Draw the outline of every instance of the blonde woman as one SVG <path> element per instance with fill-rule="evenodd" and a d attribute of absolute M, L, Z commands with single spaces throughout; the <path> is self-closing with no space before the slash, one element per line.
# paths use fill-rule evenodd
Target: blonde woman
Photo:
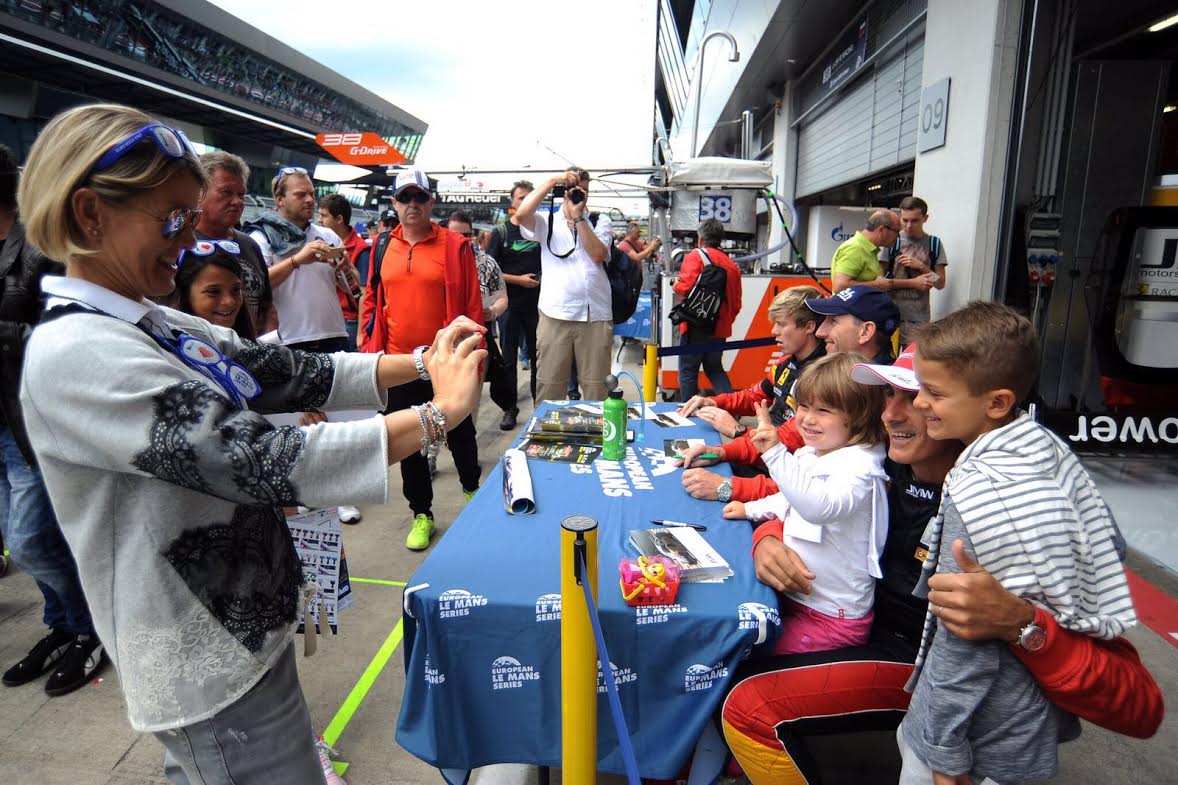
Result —
<path fill-rule="evenodd" d="M 149 302 L 172 291 L 180 251 L 191 247 L 205 175 L 184 135 L 126 106 L 90 105 L 64 112 L 47 125 L 30 152 L 18 199 L 31 242 L 66 266 L 66 277 L 46 278 L 47 314 L 30 339 L 21 396 L 32 443 L 40 459 L 49 493 L 77 562 L 96 627 L 120 676 L 131 725 L 155 734 L 166 747 L 165 772 L 174 783 L 324 783 L 295 666 L 292 640 L 304 577 L 279 508 L 284 505 L 332 506 L 359 501 L 384 502 L 389 464 L 442 439 L 477 403 L 482 327 L 462 319 L 440 332 L 432 348 L 415 356 L 307 353 L 241 340 L 233 331 Z M 421 406 L 360 422 L 281 428 L 270 425 L 260 413 L 384 405 L 386 389 L 429 374 L 436 397 Z"/>

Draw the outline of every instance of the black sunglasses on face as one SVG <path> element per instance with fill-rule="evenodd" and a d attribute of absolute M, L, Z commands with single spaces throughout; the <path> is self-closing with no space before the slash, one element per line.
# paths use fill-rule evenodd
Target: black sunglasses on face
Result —
<path fill-rule="evenodd" d="M 396 201 L 403 204 L 415 203 L 419 205 L 424 205 L 431 199 L 430 194 L 420 190 L 408 190 L 400 193 L 395 196 Z"/>

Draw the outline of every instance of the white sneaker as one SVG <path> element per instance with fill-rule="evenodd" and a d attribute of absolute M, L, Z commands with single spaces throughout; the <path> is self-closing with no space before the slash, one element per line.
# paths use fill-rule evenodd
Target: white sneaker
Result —
<path fill-rule="evenodd" d="M 362 517 L 360 511 L 355 506 L 341 506 L 337 507 L 339 520 L 343 524 L 354 524 L 359 523 Z"/>
<path fill-rule="evenodd" d="M 338 775 L 335 771 L 331 761 L 331 755 L 335 751 L 325 743 L 322 738 L 316 739 L 316 745 L 320 763 L 326 780 L 327 785 L 347 785 L 344 779 Z"/>

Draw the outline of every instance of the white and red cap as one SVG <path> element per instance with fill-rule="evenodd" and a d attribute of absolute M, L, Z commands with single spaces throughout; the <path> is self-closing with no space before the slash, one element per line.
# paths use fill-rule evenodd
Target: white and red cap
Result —
<path fill-rule="evenodd" d="M 416 188 L 430 194 L 432 191 L 429 179 L 427 175 L 423 170 L 415 168 L 407 168 L 399 171 L 394 183 L 394 196 L 400 193 L 407 188 Z"/>
<path fill-rule="evenodd" d="M 887 384 L 903 390 L 914 392 L 919 391 L 920 385 L 914 370 L 913 359 L 916 349 L 916 344 L 911 344 L 903 351 L 892 365 L 887 365 L 863 363 L 856 364 L 851 371 L 851 376 L 854 381 L 864 384 Z"/>

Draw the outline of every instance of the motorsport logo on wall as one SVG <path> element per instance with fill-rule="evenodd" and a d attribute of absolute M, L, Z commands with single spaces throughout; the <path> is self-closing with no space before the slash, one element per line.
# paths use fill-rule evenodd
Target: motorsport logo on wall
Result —
<path fill-rule="evenodd" d="M 322 133 L 316 135 L 316 143 L 339 162 L 356 166 L 387 166 L 405 163 L 406 157 L 395 149 L 391 143 L 372 132 L 350 132 L 346 133 Z"/>

